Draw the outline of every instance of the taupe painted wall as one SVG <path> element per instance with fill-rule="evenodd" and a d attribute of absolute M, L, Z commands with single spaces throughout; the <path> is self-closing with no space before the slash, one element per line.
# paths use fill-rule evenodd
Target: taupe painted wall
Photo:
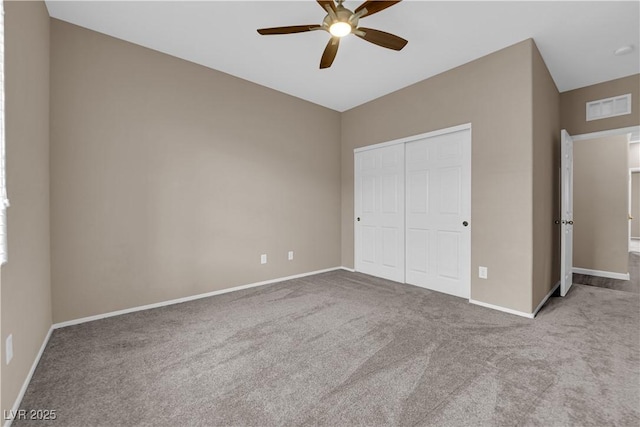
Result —
<path fill-rule="evenodd" d="M 640 172 L 636 172 L 632 174 L 632 181 L 631 190 L 632 194 L 631 201 L 631 210 L 630 214 L 632 215 L 633 219 L 631 222 L 631 230 L 630 235 L 634 238 L 640 238 Z"/>
<path fill-rule="evenodd" d="M 640 74 L 634 75 L 562 93 L 560 97 L 561 115 L 561 124 L 571 135 L 576 135 L 640 125 Z M 586 102 L 627 94 L 632 93 L 632 114 L 586 122 Z"/>
<path fill-rule="evenodd" d="M 626 135 L 618 136 L 578 141 L 574 142 L 574 252 L 573 267 L 627 274 L 628 269 L 628 143 Z"/>
<path fill-rule="evenodd" d="M 6 120 L 7 185 L 11 206 L 8 210 L 8 262 L 1 270 L 2 322 L 2 359 L 0 363 L 2 374 L 2 410 L 11 408 L 51 325 L 50 253 L 49 226 L 49 15 L 43 2 L 5 2 Z M 9 365 L 5 364 L 5 341 L 9 333 L 13 335 L 14 358 Z"/>
<path fill-rule="evenodd" d="M 342 114 L 342 264 L 349 267 L 354 267 L 353 215 L 354 165 L 353 149 L 465 123 L 472 123 L 472 197 L 471 242 L 472 246 L 471 275 L 471 298 L 477 300 L 525 312 L 532 312 L 532 214 L 533 188 L 532 171 L 532 40 L 527 40 L 350 110 Z M 477 278 L 477 270 L 480 265 L 488 267 L 488 280 Z"/>
<path fill-rule="evenodd" d="M 560 125 L 560 95 L 542 57 L 534 43 L 533 50 L 533 190 L 533 281 L 532 309 L 536 308 L 557 282 L 560 276 L 559 267 L 559 227 L 553 223 L 559 213 L 559 194 L 558 187 L 559 177 Z"/>
<path fill-rule="evenodd" d="M 340 117 L 339 113 L 240 79 L 57 20 L 51 20 L 51 189 L 53 317 L 58 322 L 340 265 Z M 260 265 L 260 254 L 268 253 L 268 264 Z M 295 251 L 294 261 L 287 261 L 288 250 Z"/>

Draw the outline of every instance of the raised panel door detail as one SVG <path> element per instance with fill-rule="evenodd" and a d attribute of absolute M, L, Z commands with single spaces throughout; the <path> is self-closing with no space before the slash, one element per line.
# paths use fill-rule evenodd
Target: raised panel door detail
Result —
<path fill-rule="evenodd" d="M 380 156 L 381 164 L 383 169 L 390 168 L 395 168 L 399 166 L 400 162 L 399 158 L 401 153 L 396 150 L 387 150 Z M 385 150 L 383 147 L 381 150 Z"/>
<path fill-rule="evenodd" d="M 439 212 L 443 214 L 460 214 L 461 182 L 461 167 L 451 167 L 449 168 L 443 168 L 439 170 L 440 180 L 440 187 L 438 192 L 440 199 L 439 208 Z"/>
<path fill-rule="evenodd" d="M 355 224 L 355 267 L 357 271 L 401 282 L 405 281 L 405 261 L 404 254 L 405 238 L 404 227 L 405 195 L 404 144 L 390 146 L 355 152 L 356 171 L 355 182 Z"/>
<path fill-rule="evenodd" d="M 375 182 L 376 182 L 375 177 L 371 176 L 366 176 L 362 178 L 362 189 L 361 193 L 362 205 L 362 213 L 371 213 L 375 212 L 376 187 Z"/>
<path fill-rule="evenodd" d="M 456 280 L 460 278 L 460 233 L 447 231 L 437 231 L 437 275 L 442 278 L 454 279 Z"/>
<path fill-rule="evenodd" d="M 428 211 L 429 185 L 429 171 L 413 171 L 408 173 L 407 180 L 407 192 L 408 212 L 413 213 L 419 213 L 426 214 Z"/>
<path fill-rule="evenodd" d="M 429 237 L 430 233 L 429 230 L 417 229 L 407 229 L 406 236 L 407 242 L 407 246 L 413 248 L 407 255 L 407 274 L 415 272 L 425 274 L 429 273 L 429 249 L 430 241 Z"/>
<path fill-rule="evenodd" d="M 388 267 L 398 267 L 398 250 L 397 252 L 399 235 L 401 230 L 395 227 L 381 227 L 382 239 L 382 264 Z"/>
<path fill-rule="evenodd" d="M 374 153 L 370 153 L 364 152 L 361 157 L 360 166 L 359 170 L 364 171 L 371 171 L 376 169 L 376 158 Z"/>
<path fill-rule="evenodd" d="M 395 174 L 393 175 L 387 175 L 381 177 L 382 185 L 382 191 L 381 195 L 382 203 L 381 209 L 383 213 L 398 213 L 398 183 L 399 177 Z"/>
<path fill-rule="evenodd" d="M 376 255 L 375 251 L 376 243 L 376 228 L 369 226 L 363 226 L 362 229 L 361 252 L 362 256 L 362 261 L 368 263 L 375 263 Z"/>
<path fill-rule="evenodd" d="M 471 135 L 469 129 L 447 134 L 439 135 L 407 143 L 407 194 L 408 206 L 406 214 L 406 279 L 407 283 L 458 296 L 468 298 L 470 293 L 470 226 L 465 227 L 462 222 L 470 223 L 471 153 Z M 408 159 L 413 153 L 423 153 L 419 156 Z M 426 182 L 417 177 L 428 177 Z"/>
<path fill-rule="evenodd" d="M 462 155 L 462 141 L 455 135 L 442 135 L 437 143 L 436 142 L 438 160 L 453 159 L 460 159 Z"/>
<path fill-rule="evenodd" d="M 429 160 L 429 156 L 430 152 L 429 147 L 422 145 L 418 144 L 414 144 L 408 143 L 406 150 L 406 161 L 408 166 L 415 163 L 419 164 Z"/>

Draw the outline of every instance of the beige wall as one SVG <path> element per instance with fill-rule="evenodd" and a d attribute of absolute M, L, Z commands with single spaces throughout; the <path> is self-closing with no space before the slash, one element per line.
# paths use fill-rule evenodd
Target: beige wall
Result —
<path fill-rule="evenodd" d="M 532 41 L 528 40 L 342 113 L 342 264 L 349 267 L 354 267 L 353 214 L 354 163 L 353 148 L 360 147 L 466 123 L 472 123 L 472 224 L 471 298 L 524 312 L 531 312 L 532 304 L 532 80 Z M 488 280 L 477 278 L 477 270 L 480 265 L 489 267 Z"/>
<path fill-rule="evenodd" d="M 631 190 L 632 194 L 631 201 L 631 214 L 633 218 L 631 222 L 631 237 L 636 238 L 640 238 L 640 172 L 636 172 L 632 174 L 632 181 Z"/>
<path fill-rule="evenodd" d="M 560 97 L 561 113 L 561 124 L 570 134 L 575 135 L 640 125 L 640 74 L 634 75 L 562 93 Z M 626 94 L 632 93 L 632 114 L 586 122 L 586 102 Z"/>
<path fill-rule="evenodd" d="M 559 269 L 559 227 L 553 223 L 559 213 L 559 195 L 558 188 L 559 176 L 560 95 L 539 51 L 534 43 L 533 56 L 533 213 L 533 283 L 532 308 L 535 309 L 557 282 L 560 276 Z"/>
<path fill-rule="evenodd" d="M 6 82 L 6 129 L 7 185 L 11 206 L 8 210 L 8 262 L 1 270 L 2 359 L 0 363 L 2 374 L 2 400 L 0 405 L 3 410 L 11 408 L 41 346 L 51 324 L 50 258 L 49 243 L 49 18 L 44 2 L 5 2 Z M 5 364 L 5 341 L 9 333 L 13 335 L 14 358 L 9 365 Z"/>
<path fill-rule="evenodd" d="M 573 265 L 578 268 L 597 270 L 620 273 L 628 273 L 628 144 L 626 135 L 578 141 L 574 142 L 574 252 Z"/>
<path fill-rule="evenodd" d="M 51 23 L 51 191 L 53 316 L 57 322 L 340 265 L 340 113 L 310 103 L 237 78 L 53 19 Z M 260 254 L 268 253 L 268 264 L 260 265 Z M 293 261 L 286 260 L 289 249 L 296 253 Z"/>

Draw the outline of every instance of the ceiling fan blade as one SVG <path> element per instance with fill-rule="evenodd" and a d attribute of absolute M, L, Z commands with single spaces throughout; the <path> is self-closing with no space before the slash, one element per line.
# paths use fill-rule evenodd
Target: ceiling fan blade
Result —
<path fill-rule="evenodd" d="M 354 10 L 354 13 L 358 14 L 357 13 L 366 8 L 368 12 L 361 17 L 369 16 L 376 13 L 381 11 L 400 2 L 402 0 L 391 1 L 367 0 L 364 3 Z"/>
<path fill-rule="evenodd" d="M 326 12 L 326 7 L 328 6 L 333 10 L 331 11 L 336 12 L 336 8 L 335 4 L 333 0 L 317 0 L 317 2 Z"/>
<path fill-rule="evenodd" d="M 382 31 L 363 27 L 359 27 L 358 32 L 354 32 L 355 35 L 369 42 L 386 48 L 398 51 L 404 48 L 408 41 L 395 35 Z M 360 32 L 364 32 L 364 34 L 359 34 Z"/>
<path fill-rule="evenodd" d="M 332 37 L 329 41 L 323 53 L 320 63 L 320 69 L 329 68 L 332 64 L 334 60 L 338 50 L 340 39 L 339 37 Z"/>
<path fill-rule="evenodd" d="M 258 28 L 257 32 L 262 35 L 273 35 L 288 34 L 304 32 L 310 31 L 322 28 L 320 25 L 313 24 L 311 25 L 305 25 L 293 26 L 279 27 L 259 29 Z"/>

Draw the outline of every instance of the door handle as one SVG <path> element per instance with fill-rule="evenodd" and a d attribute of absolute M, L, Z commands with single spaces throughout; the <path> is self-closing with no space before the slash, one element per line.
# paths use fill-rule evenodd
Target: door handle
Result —
<path fill-rule="evenodd" d="M 469 223 L 467 221 L 463 221 L 462 225 L 465 227 L 467 227 Z"/>
<path fill-rule="evenodd" d="M 357 221 L 360 221 L 361 220 L 360 217 L 357 217 Z"/>

